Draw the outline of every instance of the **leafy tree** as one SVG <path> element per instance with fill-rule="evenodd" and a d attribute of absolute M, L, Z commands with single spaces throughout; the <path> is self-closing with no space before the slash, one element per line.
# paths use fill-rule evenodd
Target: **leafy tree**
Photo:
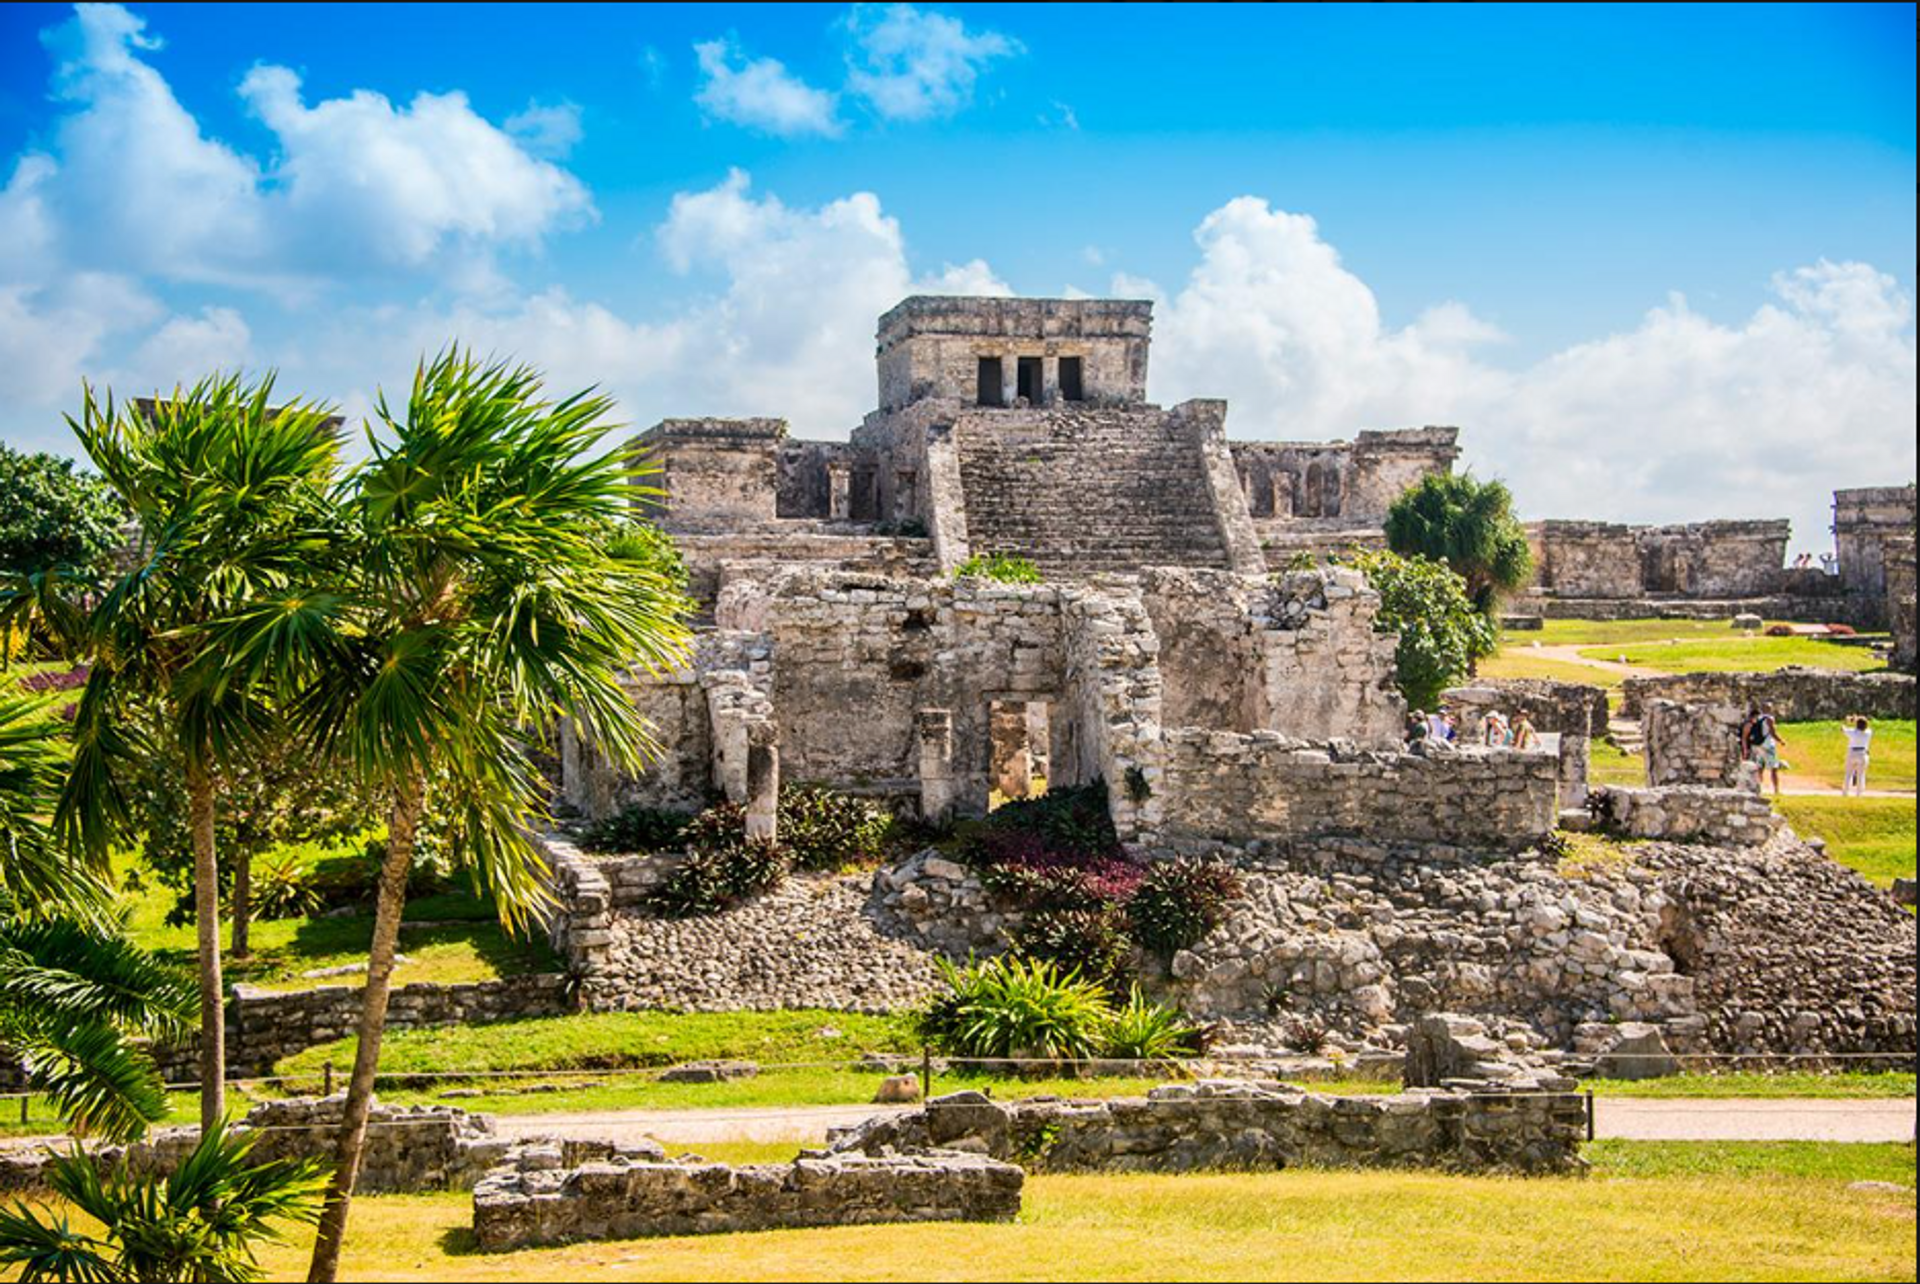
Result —
<path fill-rule="evenodd" d="M 0 443 L 0 573 L 31 573 L 55 567 L 97 568 L 122 542 L 122 528 L 130 514 L 126 506 L 101 478 L 76 469 L 73 461 L 45 453 L 26 454 Z"/>
<path fill-rule="evenodd" d="M 1524 529 L 1512 511 L 1512 496 L 1505 484 L 1497 480 L 1482 482 L 1467 474 L 1430 474 L 1403 493 L 1391 505 L 1384 525 L 1390 549 L 1396 553 L 1442 561 L 1464 580 L 1473 607 L 1491 618 L 1501 597 L 1526 586 L 1533 573 L 1532 557 Z"/>
<path fill-rule="evenodd" d="M 130 839 L 138 823 L 133 788 L 143 766 L 156 752 L 177 750 L 184 768 L 183 791 L 194 857 L 195 912 L 200 970 L 201 1123 L 210 1131 L 224 1116 L 225 1060 L 216 821 L 217 771 L 243 758 L 268 722 L 267 708 L 246 671 L 250 656 L 226 650 L 211 633 L 213 623 L 288 600 L 314 563 L 338 545 L 328 493 L 336 470 L 337 446 L 324 409 L 301 403 L 271 407 L 272 376 L 249 385 L 233 376 L 212 378 L 131 410 L 84 388 L 81 418 L 67 421 L 106 480 L 138 519 L 139 535 L 129 568 L 93 587 L 76 580 L 77 600 L 92 604 L 72 627 L 91 666 L 73 724 L 74 758 L 55 818 L 64 832 L 102 871 L 111 846 Z"/>
<path fill-rule="evenodd" d="M 320 1169 L 312 1160 L 252 1160 L 257 1135 L 227 1133 L 223 1122 L 214 1124 L 166 1180 L 134 1173 L 124 1158 L 111 1167 L 83 1151 L 51 1159 L 46 1177 L 53 1193 L 102 1227 L 93 1235 L 76 1230 L 63 1214 L 49 1214 L 20 1203 L 0 1213 L 0 1265 L 17 1268 L 20 1281 L 156 1282 L 247 1281 L 263 1277 L 255 1255 L 256 1244 L 282 1240 L 281 1223 L 308 1224 L 316 1219 Z"/>
<path fill-rule="evenodd" d="M 126 942 L 102 914 L 105 898 L 100 882 L 68 859 L 47 828 L 65 770 L 61 725 L 48 715 L 48 699 L 27 697 L 0 687 L 0 902 L 0 1041 L 23 1068 L 28 1085 L 46 1094 L 74 1128 L 118 1139 L 136 1135 L 167 1112 L 159 1073 L 138 1039 L 173 1036 L 186 1026 L 192 1010 L 192 990 L 174 972 Z"/>
<path fill-rule="evenodd" d="M 381 397 L 367 463 L 354 473 L 344 494 L 347 553 L 332 589 L 287 598 L 276 608 L 236 617 L 222 645 L 230 654 L 285 657 L 307 680 L 289 709 L 368 786 L 391 799 L 361 1023 L 334 1174 L 317 1236 L 310 1279 L 334 1279 L 362 1153 L 409 874 L 430 786 L 456 849 L 490 890 L 511 927 L 543 899 L 542 865 L 525 836 L 544 811 L 547 791 L 535 757 L 564 716 L 615 762 L 635 766 L 657 750 L 621 681 L 633 666 L 666 670 L 685 655 L 684 599 L 658 556 L 606 532 L 626 519 L 634 460 L 625 452 L 594 454 L 611 402 L 587 393 L 546 401 L 536 372 L 449 351 L 418 369 L 407 403 L 396 410 Z"/>
<path fill-rule="evenodd" d="M 973 554 L 954 570 L 954 579 L 983 578 L 1001 583 L 1024 584 L 1035 584 L 1043 582 L 1043 575 L 1031 560 L 1016 554 L 998 552 L 989 554 Z"/>
<path fill-rule="evenodd" d="M 1446 687 L 1470 673 L 1475 662 L 1494 651 L 1497 639 L 1493 624 L 1469 599 L 1465 581 L 1442 563 L 1422 557 L 1406 557 L 1380 550 L 1360 555 L 1353 561 L 1382 599 L 1375 621 L 1376 632 L 1397 632 L 1396 679 L 1403 695 L 1415 708 L 1432 709 Z"/>

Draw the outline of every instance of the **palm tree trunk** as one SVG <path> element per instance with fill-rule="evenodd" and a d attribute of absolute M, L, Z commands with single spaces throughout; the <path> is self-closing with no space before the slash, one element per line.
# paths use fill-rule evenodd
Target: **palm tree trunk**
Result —
<path fill-rule="evenodd" d="M 219 928 L 219 878 L 215 840 L 213 779 L 207 767 L 190 762 L 187 769 L 188 808 L 194 859 L 194 892 L 201 1002 L 200 1059 L 202 1132 L 209 1132 L 223 1120 L 225 1112 L 224 1089 L 226 1070 L 223 985 Z"/>
<path fill-rule="evenodd" d="M 385 1022 L 398 936 L 417 831 L 423 810 L 424 778 L 416 772 L 401 783 L 390 813 L 387 857 L 379 879 L 375 920 L 355 1061 L 348 1087 L 336 1155 L 336 1167 L 319 1224 L 308 1279 L 311 1284 L 329 1284 L 336 1279 L 353 1190 L 360 1167 Z"/>
<path fill-rule="evenodd" d="M 232 899 L 232 932 L 230 954 L 236 960 L 245 960 L 250 956 L 251 880 L 252 851 L 244 845 L 239 845 L 235 855 L 235 869 Z"/>

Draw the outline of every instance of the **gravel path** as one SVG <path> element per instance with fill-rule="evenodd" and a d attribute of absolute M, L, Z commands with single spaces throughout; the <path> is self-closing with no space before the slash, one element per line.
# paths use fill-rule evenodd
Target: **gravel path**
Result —
<path fill-rule="evenodd" d="M 1909 1142 L 1915 1134 L 1915 1099 L 1675 1099 L 1601 1098 L 1596 1101 L 1596 1130 L 1598 1137 L 1643 1140 L 1793 1140 L 1859 1142 Z M 498 1127 L 506 1135 L 562 1134 L 610 1140 L 631 1140 L 650 1136 L 680 1144 L 732 1141 L 821 1141 L 829 1127 L 845 1126 L 879 1114 L 896 1113 L 911 1107 L 833 1106 L 817 1107 L 614 1112 L 499 1116 Z"/>

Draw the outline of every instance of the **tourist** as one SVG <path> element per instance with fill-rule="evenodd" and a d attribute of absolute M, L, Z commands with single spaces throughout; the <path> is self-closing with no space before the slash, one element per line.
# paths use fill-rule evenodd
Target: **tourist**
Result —
<path fill-rule="evenodd" d="M 1746 740 L 1752 747 L 1752 758 L 1763 776 L 1771 774 L 1774 796 L 1781 796 L 1780 772 L 1784 764 L 1778 752 L 1785 742 L 1779 733 L 1777 719 L 1771 704 L 1762 707 L 1751 723 L 1751 731 Z"/>
<path fill-rule="evenodd" d="M 1430 728 L 1426 715 L 1418 709 L 1413 709 L 1408 713 L 1405 734 L 1406 743 L 1410 746 L 1427 738 Z"/>
<path fill-rule="evenodd" d="M 1497 709 L 1489 712 L 1483 725 L 1483 743 L 1488 747 L 1502 747 L 1508 742 L 1508 731 L 1506 722 L 1502 714 Z"/>
<path fill-rule="evenodd" d="M 1450 739 L 1448 731 L 1447 718 L 1443 712 L 1437 710 L 1427 715 L 1428 733 L 1428 738 L 1443 742 Z"/>
<path fill-rule="evenodd" d="M 1517 750 L 1534 750 L 1540 747 L 1539 736 L 1525 713 L 1521 712 L 1515 717 L 1511 734 L 1511 746 Z"/>
<path fill-rule="evenodd" d="M 1842 726 L 1848 744 L 1842 793 L 1865 796 L 1870 744 L 1873 733 L 1865 716 L 1857 716 Z"/>

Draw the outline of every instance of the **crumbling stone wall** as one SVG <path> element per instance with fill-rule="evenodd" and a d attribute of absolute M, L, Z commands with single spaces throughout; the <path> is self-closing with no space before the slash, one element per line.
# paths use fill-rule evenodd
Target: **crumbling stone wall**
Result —
<path fill-rule="evenodd" d="M 1642 717 L 1648 783 L 1653 786 L 1690 785 L 1758 790 L 1755 772 L 1741 754 L 1740 731 L 1745 718 L 1744 708 L 1728 704 L 1686 704 L 1670 700 L 1654 699 L 1643 702 Z"/>
<path fill-rule="evenodd" d="M 1349 526 L 1379 526 L 1393 500 L 1428 474 L 1448 474 L 1459 455 L 1457 428 L 1432 426 L 1415 429 L 1361 432 L 1354 441 L 1306 442 L 1234 441 L 1231 449 L 1250 512 L 1255 519 L 1340 519 Z"/>
<path fill-rule="evenodd" d="M 1510 724 L 1523 714 L 1543 737 L 1543 746 L 1559 755 L 1559 803 L 1562 808 L 1582 806 L 1587 796 L 1592 738 L 1605 733 L 1609 722 L 1607 694 L 1601 687 L 1547 680 L 1513 679 L 1480 681 L 1443 692 L 1443 707 L 1457 719 L 1461 743 L 1483 743 L 1487 715 L 1498 710 Z"/>
<path fill-rule="evenodd" d="M 977 400 L 979 359 L 988 358 L 1002 361 L 1002 406 L 1014 407 L 1018 393 L 1018 359 L 1037 358 L 1043 364 L 1039 404 L 1055 404 L 1066 399 L 1059 372 L 1063 357 L 1080 360 L 1083 400 L 1092 404 L 1137 403 L 1145 400 L 1152 304 L 1146 301 L 1087 299 L 1025 299 L 909 296 L 879 318 L 877 339 L 879 407 L 890 411 L 935 396 L 974 405 Z"/>
<path fill-rule="evenodd" d="M 1365 835 L 1384 841 L 1429 841 L 1508 851 L 1532 843 L 1555 826 L 1557 763 L 1555 756 L 1543 751 L 1452 749 L 1422 741 L 1407 753 L 1363 751 L 1339 744 L 1315 745 L 1264 731 L 1248 735 L 1184 728 L 1167 731 L 1166 839 L 1175 844 L 1309 839 L 1335 835 Z"/>
<path fill-rule="evenodd" d="M 1036 1099 L 1001 1105 L 976 1092 L 950 1093 L 905 1116 L 880 1117 L 828 1135 L 832 1153 L 882 1155 L 891 1152 L 950 1147 L 1016 1161 L 1035 1173 L 1269 1171 L 1302 1165 L 1327 1168 L 1442 1168 L 1450 1171 L 1561 1174 L 1584 1172 L 1577 1148 L 1585 1136 L 1585 1103 L 1575 1092 L 1507 1094 L 1496 1091 L 1436 1091 L 1387 1096 L 1325 1097 L 1275 1082 L 1205 1081 L 1154 1089 L 1144 1098 L 1097 1100 Z"/>
<path fill-rule="evenodd" d="M 1893 667 L 1913 672 L 1916 666 L 1916 571 L 1915 540 L 1911 536 L 1904 538 L 1890 538 L 1885 545 L 1885 563 L 1888 621 L 1894 644 L 1890 661 Z"/>
<path fill-rule="evenodd" d="M 594 1240 L 914 1222 L 1009 1222 L 1020 1211 L 1024 1172 L 1008 1162 L 954 1151 L 880 1155 L 811 1153 L 784 1165 L 728 1166 L 691 1156 L 670 1161 L 658 1145 L 566 1141 L 519 1147 L 474 1188 L 473 1230 L 480 1249 L 490 1252 Z"/>
<path fill-rule="evenodd" d="M 1726 705 L 1739 709 L 1772 706 L 1781 721 L 1830 721 L 1857 715 L 1877 719 L 1912 720 L 1916 713 L 1916 679 L 1905 674 L 1861 673 L 1790 665 L 1772 672 L 1708 672 L 1626 678 L 1619 691 L 1622 715 L 1637 716 L 1654 700 L 1693 705 Z"/>
<path fill-rule="evenodd" d="M 1765 798 L 1750 790 L 1691 786 L 1662 788 L 1605 787 L 1600 792 L 1607 830 L 1632 838 L 1699 843 L 1722 847 L 1760 846 L 1770 840 L 1785 824 Z"/>
<path fill-rule="evenodd" d="M 491 1118 L 444 1106 L 392 1106 L 375 1102 L 370 1113 L 356 1191 L 360 1193 L 415 1193 L 469 1188 L 509 1153 L 509 1143 L 495 1133 Z M 345 1099 L 344 1094 L 323 1098 L 289 1098 L 256 1104 L 233 1130 L 236 1134 L 254 1133 L 253 1161 L 314 1160 L 330 1163 L 337 1147 Z M 196 1146 L 200 1132 L 196 1126 L 157 1129 L 145 1139 L 127 1146 L 96 1146 L 89 1149 L 109 1165 L 124 1160 L 133 1172 L 158 1178 L 171 1174 Z M 42 1193 L 48 1148 L 0 1150 L 0 1192 L 24 1194 Z"/>
<path fill-rule="evenodd" d="M 661 470 L 643 483 L 666 493 L 662 497 L 637 500 L 642 511 L 672 530 L 727 530 L 771 523 L 777 516 L 778 456 L 787 429 L 784 419 L 740 418 L 665 419 L 636 438 L 633 446 Z"/>
<path fill-rule="evenodd" d="M 1888 540 L 1913 539 L 1916 520 L 1916 490 L 1911 482 L 1903 487 L 1877 487 L 1836 490 L 1833 499 L 1833 530 L 1840 578 L 1846 592 L 1881 612 L 1887 584 L 1886 565 Z M 1874 627 L 1885 627 L 1884 615 L 1869 622 Z"/>
<path fill-rule="evenodd" d="M 1663 526 L 1632 526 L 1598 522 L 1546 521 L 1528 525 L 1535 558 L 1537 585 L 1559 596 L 1582 598 L 1641 598 L 1659 594 L 1699 598 L 1736 598 L 1760 596 L 1780 591 L 1791 523 L 1783 519 L 1762 521 L 1719 521 Z"/>

